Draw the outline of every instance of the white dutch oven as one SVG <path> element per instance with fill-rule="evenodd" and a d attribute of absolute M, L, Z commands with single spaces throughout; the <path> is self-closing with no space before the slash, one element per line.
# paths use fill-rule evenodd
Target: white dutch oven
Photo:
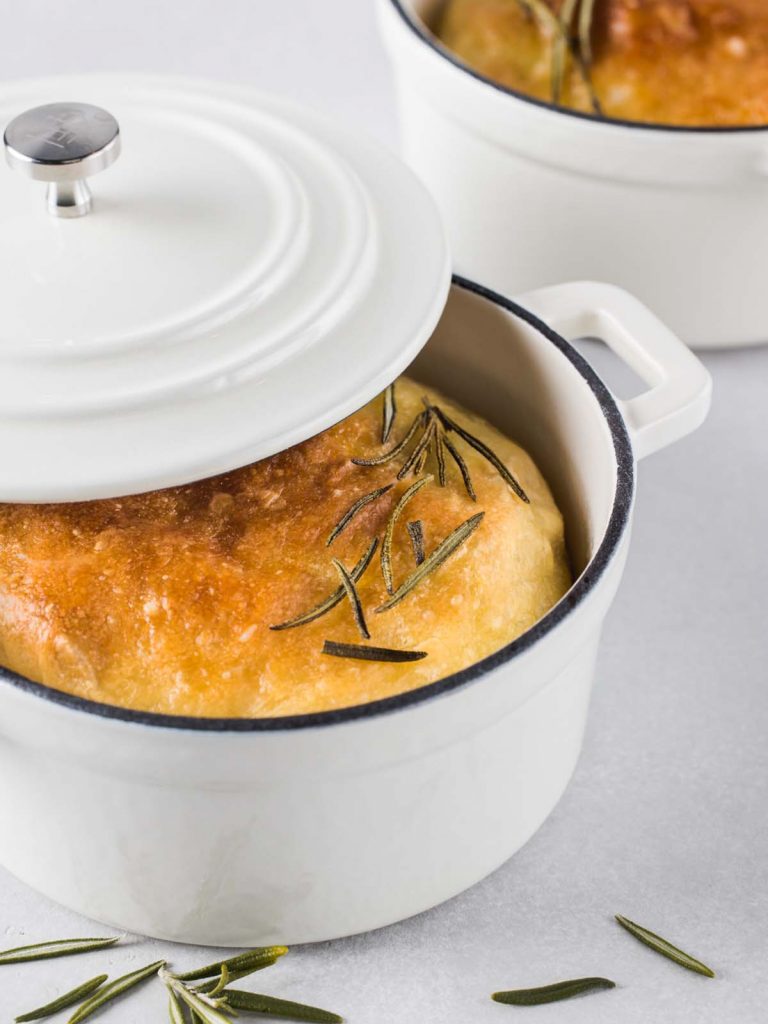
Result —
<path fill-rule="evenodd" d="M 365 223 L 378 225 L 376 287 L 401 291 L 387 321 L 400 343 L 386 351 L 373 307 L 367 306 L 376 358 L 389 361 L 390 379 L 415 356 L 412 372 L 484 414 L 528 447 L 543 469 L 565 514 L 577 580 L 565 598 L 532 629 L 497 654 L 449 678 L 397 697 L 337 711 L 286 718 L 217 720 L 167 717 L 107 706 L 64 694 L 8 673 L 0 672 L 0 863 L 37 889 L 86 915 L 128 930 L 179 941 L 224 945 L 323 940 L 385 925 L 435 905 L 480 880 L 514 853 L 546 819 L 569 780 L 581 745 L 600 631 L 625 565 L 634 496 L 635 460 L 695 429 L 707 412 L 711 382 L 699 362 L 656 318 L 625 292 L 603 284 L 572 284 L 539 291 L 513 303 L 457 277 L 445 304 L 444 247 L 427 195 L 391 158 L 288 106 L 226 88 L 121 78 L 69 80 L 73 95 L 113 106 L 125 128 L 124 162 L 134 144 L 140 152 L 144 107 L 165 103 L 159 166 L 190 157 L 177 147 L 176 129 L 206 143 L 212 125 L 250 113 L 307 154 L 310 139 L 334 139 L 335 155 L 364 193 Z M 49 405 L 66 401 L 53 379 L 44 411 L 5 413 L 0 433 L 16 424 L 24 445 L 33 445 L 38 431 L 67 431 L 68 445 L 56 448 L 88 494 L 156 482 L 173 446 L 157 435 L 162 458 L 135 459 L 132 445 L 116 446 L 117 428 L 97 401 L 52 414 Z M 50 218 L 34 185 L 8 174 L 0 188 L 0 221 L 10 215 L 1 197 L 10 186 L 37 233 L 78 258 L 42 268 L 39 287 L 54 288 L 89 264 L 80 228 L 88 228 L 110 259 L 115 217 L 139 252 L 142 202 L 170 228 L 138 160 L 118 177 L 119 164 L 100 180 L 93 212 L 79 219 Z M 650 390 L 626 403 L 617 402 L 565 337 L 598 335 L 648 382 Z M 215 427 L 221 409 L 204 387 L 174 401 L 190 444 L 169 477 L 190 479 L 192 454 Z M 157 337 L 142 351 L 151 373 L 122 381 L 140 393 L 127 412 L 116 397 L 119 427 L 129 432 L 161 413 L 143 386 L 167 370 Z M 110 374 L 86 344 L 107 314 L 100 306 L 67 330 L 68 347 L 55 353 L 60 366 L 76 383 L 78 360 L 89 374 Z M 276 362 L 301 378 L 303 361 L 321 344 L 332 362 L 349 321 L 369 293 L 362 284 L 327 331 L 312 336 L 297 359 Z M 50 465 L 50 475 L 0 475 L 4 499 L 63 497 L 67 476 Z M 407 265 L 409 282 L 385 258 L 389 235 L 379 219 L 384 198 L 395 234 L 404 207 L 410 209 L 408 247 L 419 250 L 422 268 Z M 387 378 L 377 379 L 312 410 L 313 424 L 285 426 L 301 435 L 360 403 Z M 46 94 L 62 95 L 59 82 L 25 84 L 0 97 L 3 116 Z M 280 442 L 258 433 L 259 409 L 253 406 L 241 423 L 247 457 Z M 102 438 L 94 439 L 95 464 L 88 469 L 85 427 L 89 419 L 99 434 L 112 430 L 113 460 L 102 461 Z M 257 378 L 270 378 L 270 364 L 223 389 L 235 407 Z M 237 464 L 227 430 L 206 456 L 207 465 Z M 69 207 L 89 203 L 82 186 L 60 189 L 57 182 L 49 201 Z M 200 211 L 184 192 L 185 231 L 193 231 Z M 250 231 L 250 203 L 233 182 L 230 190 Z M 246 180 L 256 193 L 264 186 L 249 154 Z M 371 347 L 362 334 L 357 358 L 370 367 Z M 219 321 L 215 337 L 225 349 L 232 337 Z M 226 259 L 233 254 L 208 224 Z M 123 188 L 137 205 L 132 210 L 120 200 Z M 175 260 L 178 239 L 167 241 Z M 59 313 L 69 299 L 56 295 Z"/>
<path fill-rule="evenodd" d="M 689 344 L 706 348 L 768 341 L 768 313 L 762 269 L 768 260 L 768 128 L 674 128 L 592 118 L 525 97 L 478 75 L 447 51 L 425 26 L 436 0 L 379 0 L 380 27 L 394 66 L 399 95 L 405 157 L 428 185 L 443 212 L 458 269 L 508 294 L 563 280 L 588 278 L 614 281 L 643 299 Z"/>

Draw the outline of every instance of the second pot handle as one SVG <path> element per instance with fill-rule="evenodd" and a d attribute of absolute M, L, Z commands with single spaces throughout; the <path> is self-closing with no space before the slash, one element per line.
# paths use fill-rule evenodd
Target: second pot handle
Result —
<path fill-rule="evenodd" d="M 613 285 L 595 282 L 576 282 L 534 290 L 514 299 L 567 340 L 591 336 L 602 341 L 649 385 L 649 390 L 627 401 L 617 400 L 631 436 L 635 455 L 639 459 L 672 443 L 696 429 L 704 420 L 710 407 L 712 383 L 709 373 L 696 356 L 645 306 L 631 294 Z"/>

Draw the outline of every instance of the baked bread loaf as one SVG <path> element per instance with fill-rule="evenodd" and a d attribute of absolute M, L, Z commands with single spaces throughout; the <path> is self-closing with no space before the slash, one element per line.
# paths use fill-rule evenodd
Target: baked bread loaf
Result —
<path fill-rule="evenodd" d="M 445 45 L 481 74 L 514 90 L 587 113 L 595 112 L 583 69 L 592 60 L 589 78 L 603 114 L 632 121 L 688 126 L 743 126 L 768 124 L 768 4 L 763 0 L 594 0 L 588 52 L 584 53 L 579 36 L 580 10 L 591 1 L 553 0 L 447 0 L 434 27 Z M 571 10 L 571 44 L 580 54 L 581 62 L 565 55 L 561 97 L 554 97 L 553 61 L 557 23 L 534 12 L 537 4 L 546 4 L 555 15 Z"/>
<path fill-rule="evenodd" d="M 278 455 L 206 481 L 130 497 L 57 505 L 0 505 L 0 663 L 28 678 L 95 701 L 154 712 L 213 717 L 259 717 L 314 712 L 373 701 L 440 679 L 494 652 L 530 627 L 559 600 L 571 583 L 561 518 L 546 483 L 528 455 L 494 428 L 430 390 L 403 377 L 396 385 L 397 412 L 387 443 L 382 445 L 382 397 L 323 433 Z M 393 649 L 417 660 L 396 663 L 322 653 L 325 641 Z M 346 591 L 336 559 L 351 573 L 377 537 L 380 541 L 357 585 Z M 275 629 L 304 614 L 336 591 L 345 594 L 329 611 L 304 624 Z M 385 586 L 381 550 L 396 595 L 419 567 L 424 575 L 390 609 L 376 610 L 394 599 Z M 469 521 L 459 542 L 437 567 L 429 557 L 456 528 Z M 396 446 L 414 422 L 411 440 L 395 458 L 377 465 L 358 465 L 351 460 L 374 458 Z M 403 507 L 386 546 L 383 542 L 390 515 L 405 491 L 428 476 Z M 362 637 L 352 604 L 356 591 L 371 640 Z M 396 477 L 428 430 L 429 440 L 401 480 Z M 462 459 L 477 500 L 472 501 L 450 447 Z M 386 488 L 347 518 L 343 517 L 361 497 Z M 493 452 L 504 464 L 506 476 L 492 463 Z M 440 487 L 439 446 L 446 484 Z M 328 545 L 330 533 L 340 522 L 343 528 Z"/>

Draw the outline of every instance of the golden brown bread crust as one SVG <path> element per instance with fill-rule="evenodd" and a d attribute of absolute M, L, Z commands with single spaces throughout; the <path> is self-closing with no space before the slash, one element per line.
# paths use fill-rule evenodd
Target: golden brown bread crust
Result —
<path fill-rule="evenodd" d="M 764 0 L 596 0 L 593 39 L 595 58 L 592 79 L 605 114 L 619 119 L 688 126 L 768 125 L 768 3 Z M 520 0 L 449 0 L 435 29 L 446 45 L 482 74 L 511 88 L 545 100 L 551 99 L 551 32 L 527 15 Z M 590 98 L 578 73 L 571 67 L 565 81 L 564 105 L 591 113 Z M 551 8 L 560 9 L 560 0 L 549 0 Z"/>
<path fill-rule="evenodd" d="M 527 629 L 561 597 L 570 584 L 561 517 L 539 472 L 525 453 L 486 424 L 440 399 L 442 405 L 496 450 L 523 483 L 532 504 L 522 503 L 487 462 L 459 441 L 479 496 L 476 506 L 467 497 L 455 468 L 449 470 L 447 488 L 428 483 L 413 500 L 398 527 L 392 558 L 396 583 L 413 571 L 414 558 L 406 527 L 407 520 L 423 520 L 427 552 L 478 509 L 486 511 L 482 524 L 462 549 L 391 612 L 373 613 L 386 597 L 377 555 L 359 585 L 375 645 L 426 650 L 429 657 L 410 666 L 347 661 L 320 654 L 324 639 L 361 642 L 347 602 L 309 625 L 276 633 L 268 628 L 309 609 L 339 585 L 331 556 L 352 567 L 385 524 L 393 505 L 412 480 L 404 480 L 359 515 L 328 549 L 325 543 L 332 527 L 357 497 L 392 481 L 400 464 L 358 468 L 349 459 L 382 452 L 380 399 L 322 434 L 279 455 L 213 479 L 143 495 L 67 505 L 0 505 L 0 662 L 27 677 L 97 701 L 152 711 L 200 716 L 255 716 L 293 714 L 346 706 L 384 697 L 436 680 L 493 652 Z M 402 378 L 397 387 L 399 413 L 391 438 L 398 439 L 420 408 L 424 388 Z"/>

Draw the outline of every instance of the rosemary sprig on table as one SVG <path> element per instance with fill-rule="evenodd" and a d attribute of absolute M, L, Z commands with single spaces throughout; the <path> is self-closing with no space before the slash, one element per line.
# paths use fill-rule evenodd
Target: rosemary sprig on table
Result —
<path fill-rule="evenodd" d="M 525 1006 L 540 1005 L 565 1000 L 590 992 L 615 988 L 615 983 L 608 979 L 600 977 L 588 977 L 560 982 L 545 986 L 534 988 L 494 992 L 491 997 L 495 1002 L 511 1005 Z"/>
<path fill-rule="evenodd" d="M 698 960 L 673 945 L 665 939 L 621 915 L 617 914 L 614 919 L 639 941 L 664 956 L 685 968 L 710 978 L 715 978 L 715 972 L 710 968 Z"/>
<path fill-rule="evenodd" d="M 123 995 L 130 990 L 158 973 L 165 966 L 165 961 L 160 960 L 122 976 L 105 986 L 99 989 L 84 1002 L 80 1006 L 70 1018 L 67 1024 L 80 1024 L 107 1003 Z"/>
<path fill-rule="evenodd" d="M 0 966 L 78 954 L 105 949 L 119 942 L 121 936 L 109 938 L 84 938 L 59 940 L 14 948 L 0 952 Z"/>
<path fill-rule="evenodd" d="M 100 987 L 109 978 L 105 973 L 83 983 L 63 994 L 52 1001 L 38 1008 L 15 1017 L 16 1024 L 24 1022 L 36 1021 L 51 1016 L 84 1000 Z"/>

